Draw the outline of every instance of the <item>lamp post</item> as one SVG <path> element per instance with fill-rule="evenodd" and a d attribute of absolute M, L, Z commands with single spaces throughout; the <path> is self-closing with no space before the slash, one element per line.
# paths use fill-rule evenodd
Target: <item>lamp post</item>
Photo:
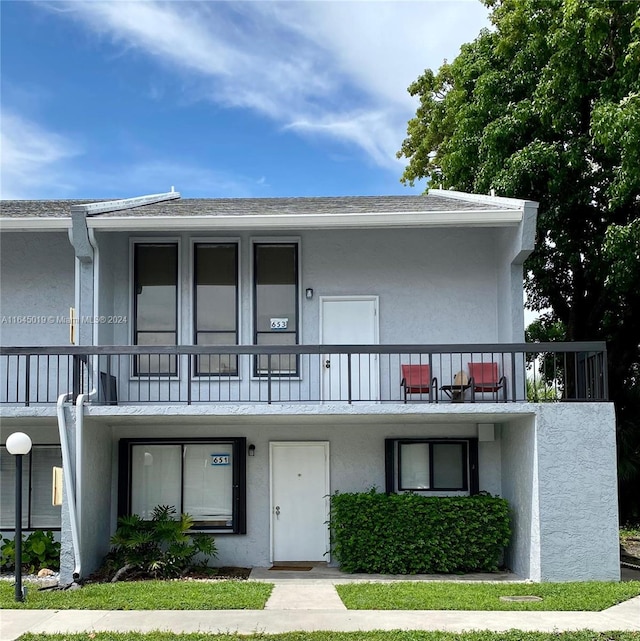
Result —
<path fill-rule="evenodd" d="M 15 501 L 15 536 L 14 540 L 15 546 L 15 601 L 20 602 L 24 601 L 24 595 L 22 587 L 22 572 L 21 568 L 22 560 L 22 457 L 30 452 L 32 445 L 31 439 L 25 434 L 21 432 L 17 432 L 10 435 L 6 441 L 6 447 L 9 453 L 16 457 Z"/>

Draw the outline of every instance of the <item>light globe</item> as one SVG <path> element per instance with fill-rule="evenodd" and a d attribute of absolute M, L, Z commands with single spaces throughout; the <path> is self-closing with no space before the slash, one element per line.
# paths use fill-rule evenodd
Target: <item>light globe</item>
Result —
<path fill-rule="evenodd" d="M 29 453 L 32 446 L 32 442 L 30 438 L 27 434 L 20 432 L 10 434 L 6 441 L 6 447 L 9 453 L 13 455 L 25 455 Z"/>

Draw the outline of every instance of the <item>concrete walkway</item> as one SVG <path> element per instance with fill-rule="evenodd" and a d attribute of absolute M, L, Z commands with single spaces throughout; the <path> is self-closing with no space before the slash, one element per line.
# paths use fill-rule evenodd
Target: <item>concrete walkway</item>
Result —
<path fill-rule="evenodd" d="M 178 633 L 196 632 L 249 634 L 258 632 L 268 634 L 295 631 L 331 630 L 338 631 L 379 630 L 440 630 L 456 632 L 471 630 L 503 631 L 513 629 L 528 631 L 570 631 L 587 629 L 599 632 L 617 630 L 640 631 L 640 596 L 601 612 L 409 611 L 350 611 L 345 609 L 335 590 L 335 584 L 362 581 L 388 581 L 400 578 L 365 575 L 345 575 L 332 568 L 319 567 L 309 572 L 278 572 L 258 568 L 253 571 L 249 580 L 266 581 L 276 584 L 265 610 L 171 611 L 0 610 L 0 641 L 13 641 L 26 632 L 38 634 L 110 631 L 134 631 L 147 632 L 162 630 Z M 466 575 L 454 579 L 466 581 L 492 580 L 513 581 L 513 575 Z M 434 580 L 429 576 L 414 576 L 413 580 Z"/>

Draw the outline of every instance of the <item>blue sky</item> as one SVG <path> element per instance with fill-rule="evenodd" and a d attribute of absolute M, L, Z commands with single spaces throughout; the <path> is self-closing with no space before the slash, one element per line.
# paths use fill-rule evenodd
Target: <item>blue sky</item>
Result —
<path fill-rule="evenodd" d="M 422 192 L 422 185 L 411 189 L 398 182 L 404 165 L 395 156 L 417 104 L 405 90 L 427 67 L 437 69 L 444 59 L 454 59 L 461 44 L 474 39 L 482 27 L 488 26 L 486 8 L 476 0 L 414 0 L 294 1 L 188 2 L 57 0 L 42 2 L 1 0 L 1 198 L 113 198 L 163 192 L 174 186 L 185 197 L 253 197 L 404 194 Z"/>

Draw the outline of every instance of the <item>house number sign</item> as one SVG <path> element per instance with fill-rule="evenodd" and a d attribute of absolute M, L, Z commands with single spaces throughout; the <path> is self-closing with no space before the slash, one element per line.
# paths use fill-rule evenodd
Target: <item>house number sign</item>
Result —
<path fill-rule="evenodd" d="M 227 465 L 231 464 L 230 463 L 230 454 L 211 454 L 211 466 Z"/>
<path fill-rule="evenodd" d="M 288 318 L 270 318 L 270 330 L 286 330 L 288 327 Z"/>

